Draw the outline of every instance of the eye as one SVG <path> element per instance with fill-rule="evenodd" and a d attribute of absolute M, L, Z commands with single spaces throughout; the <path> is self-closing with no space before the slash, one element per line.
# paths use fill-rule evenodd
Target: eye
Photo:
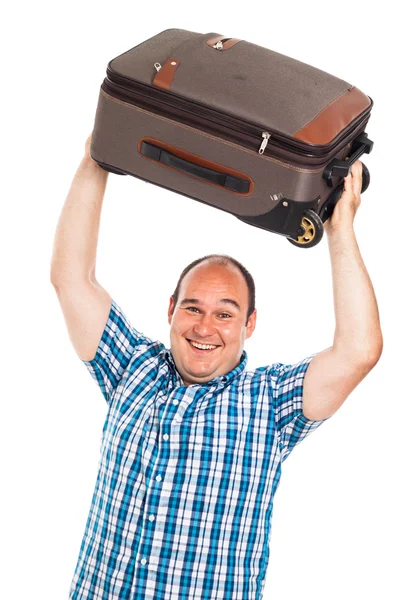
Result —
<path fill-rule="evenodd" d="M 194 310 L 192 311 L 197 311 L 198 313 L 198 309 L 195 307 L 187 307 L 187 310 L 191 311 Z"/>
<path fill-rule="evenodd" d="M 229 318 L 231 315 L 227 313 L 221 313 L 220 316 L 224 316 L 224 318 L 227 317 Z"/>

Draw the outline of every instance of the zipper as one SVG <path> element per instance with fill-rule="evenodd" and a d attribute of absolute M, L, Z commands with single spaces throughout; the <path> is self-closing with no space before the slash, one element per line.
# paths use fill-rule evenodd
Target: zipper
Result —
<path fill-rule="evenodd" d="M 212 47 L 216 49 L 221 50 L 223 49 L 223 43 L 231 39 L 232 38 L 224 38 L 224 39 L 217 41 Z"/>
<path fill-rule="evenodd" d="M 259 154 L 263 154 L 266 147 L 271 136 L 271 134 L 267 132 L 262 132 L 262 135 L 263 139 L 260 146 L 259 151 L 258 149 Z"/>
<path fill-rule="evenodd" d="M 357 130 L 361 131 L 363 126 L 367 123 L 372 107 L 372 103 L 359 117 L 343 130 L 333 145 L 311 145 L 278 132 L 270 128 L 261 127 L 249 122 L 206 106 L 200 103 L 166 91 L 154 87 L 121 75 L 107 67 L 107 75 L 102 84 L 102 89 L 117 98 L 126 101 L 175 120 L 229 140 L 262 154 L 268 146 L 268 155 L 287 158 L 300 164 L 324 164 L 333 155 L 346 145 L 346 141 L 351 133 Z M 157 72 L 163 67 L 158 63 L 153 63 Z"/>

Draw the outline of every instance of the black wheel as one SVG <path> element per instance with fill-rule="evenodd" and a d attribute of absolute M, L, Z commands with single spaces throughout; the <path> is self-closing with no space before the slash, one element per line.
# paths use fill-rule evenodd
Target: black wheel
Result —
<path fill-rule="evenodd" d="M 309 248 L 318 244 L 323 237 L 324 229 L 323 223 L 318 214 L 311 209 L 309 209 L 304 212 L 301 224 L 298 231 L 298 236 L 296 239 L 292 238 L 287 238 L 289 242 L 296 246 L 303 248 Z"/>
<path fill-rule="evenodd" d="M 362 186 L 361 193 L 365 192 L 368 187 L 370 183 L 370 174 L 368 169 L 364 163 L 362 163 Z"/>

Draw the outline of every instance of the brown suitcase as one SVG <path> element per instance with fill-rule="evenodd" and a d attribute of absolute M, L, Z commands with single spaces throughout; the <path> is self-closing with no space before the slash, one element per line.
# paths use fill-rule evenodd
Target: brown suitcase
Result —
<path fill-rule="evenodd" d="M 291 243 L 304 248 L 315 246 L 323 236 L 323 222 L 331 215 L 343 189 L 343 179 L 352 164 L 363 154 L 371 151 L 373 144 L 365 132 L 373 103 L 371 98 L 349 83 L 312 66 L 252 43 L 212 32 L 203 34 L 181 29 L 167 29 L 111 60 L 107 66 L 106 77 L 101 85 L 91 143 L 91 157 L 103 168 L 114 173 L 131 175 L 228 212 L 247 223 L 285 236 Z M 363 165 L 363 192 L 369 184 L 369 170 Z"/>

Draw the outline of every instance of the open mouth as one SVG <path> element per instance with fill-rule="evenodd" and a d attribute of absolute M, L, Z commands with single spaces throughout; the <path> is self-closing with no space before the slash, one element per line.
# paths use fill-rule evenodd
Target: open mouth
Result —
<path fill-rule="evenodd" d="M 189 344 L 194 351 L 200 354 L 204 354 L 213 352 L 214 351 L 221 346 L 217 345 L 205 344 L 203 344 L 196 342 L 193 341 L 186 338 Z"/>

